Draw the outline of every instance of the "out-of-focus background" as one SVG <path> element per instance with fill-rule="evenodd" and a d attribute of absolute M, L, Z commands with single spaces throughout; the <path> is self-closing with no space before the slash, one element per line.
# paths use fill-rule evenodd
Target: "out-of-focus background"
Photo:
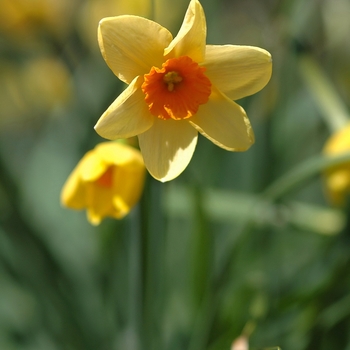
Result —
<path fill-rule="evenodd" d="M 96 36 L 98 21 L 103 17 L 124 14 L 135 14 L 152 18 L 177 34 L 189 1 L 155 0 L 153 6 L 146 0 L 0 0 L 0 350 L 145 350 L 150 349 L 229 350 L 233 340 L 243 334 L 249 337 L 251 349 L 280 347 L 284 350 L 350 350 L 350 262 L 349 207 L 334 208 L 328 200 L 323 181 L 321 151 L 340 116 L 348 118 L 350 96 L 350 1 L 344 0 L 202 0 L 207 19 L 209 44 L 235 44 L 259 46 L 268 50 L 273 56 L 273 77 L 264 90 L 238 102 L 246 109 L 256 135 L 256 144 L 246 153 L 227 153 L 201 136 L 191 163 L 182 175 L 171 183 L 161 184 L 149 176 L 140 204 L 124 220 L 105 219 L 99 227 L 89 225 L 84 211 L 73 211 L 61 207 L 59 196 L 64 182 L 83 154 L 103 140 L 92 129 L 99 117 L 124 87 L 108 68 L 99 52 Z"/>

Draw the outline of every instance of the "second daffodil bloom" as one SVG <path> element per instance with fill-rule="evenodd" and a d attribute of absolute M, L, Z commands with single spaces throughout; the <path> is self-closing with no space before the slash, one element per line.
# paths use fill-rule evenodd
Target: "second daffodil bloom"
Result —
<path fill-rule="evenodd" d="M 325 173 L 325 182 L 328 196 L 333 205 L 342 206 L 346 204 L 347 199 L 350 195 L 350 163 L 345 163 L 329 168 Z M 343 128 L 336 132 L 329 138 L 324 147 L 323 153 L 326 155 L 333 156 L 344 154 L 350 152 L 350 123 Z"/>
<path fill-rule="evenodd" d="M 61 201 L 64 206 L 74 209 L 87 209 L 87 215 L 88 219 L 92 224 L 97 225 L 105 217 L 112 217 L 118 219 L 123 218 L 139 200 L 143 190 L 145 174 L 145 168 L 142 157 L 139 151 L 127 145 L 115 142 L 106 142 L 98 144 L 93 150 L 86 153 L 68 178 L 62 190 L 61 197 Z"/>
<path fill-rule="evenodd" d="M 249 121 L 244 110 L 233 101 L 255 93 L 263 88 L 270 79 L 272 67 L 271 55 L 266 51 L 257 47 L 228 45 L 206 45 L 206 22 L 202 7 L 198 0 L 191 0 L 182 25 L 175 39 L 170 32 L 159 24 L 144 18 L 129 15 L 106 18 L 100 21 L 98 32 L 99 45 L 105 61 L 117 77 L 129 85 L 124 91 L 111 105 L 101 117 L 95 127 L 98 134 L 107 139 L 126 138 L 137 135 L 141 151 L 147 168 L 153 177 L 161 181 L 168 181 L 178 176 L 187 167 L 195 149 L 199 132 L 218 146 L 230 151 L 246 151 L 254 142 L 254 135 Z"/>

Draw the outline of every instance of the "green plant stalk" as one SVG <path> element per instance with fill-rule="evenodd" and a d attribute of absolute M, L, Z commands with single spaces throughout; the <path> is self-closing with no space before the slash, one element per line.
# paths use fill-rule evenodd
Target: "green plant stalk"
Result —
<path fill-rule="evenodd" d="M 350 153 L 348 152 L 341 155 L 332 157 L 328 156 L 319 155 L 307 160 L 294 168 L 271 184 L 262 194 L 262 198 L 269 201 L 277 201 L 290 192 L 298 187 L 299 187 L 321 172 L 329 168 L 346 163 L 350 163 Z"/>
<path fill-rule="evenodd" d="M 309 55 L 301 55 L 299 58 L 299 69 L 304 80 L 319 108 L 325 121 L 332 133 L 337 131 L 344 127 L 348 123 L 350 122 L 350 116 L 346 106 L 335 89 L 332 83 L 327 77 L 315 59 L 314 59 Z"/>
<path fill-rule="evenodd" d="M 140 260 L 142 272 L 142 343 L 141 345 L 142 349 L 154 349 L 163 348 L 162 339 L 156 335 L 161 327 L 162 318 L 159 312 L 163 309 L 164 297 L 164 244 L 165 222 L 161 202 L 163 185 L 149 176 L 145 187 L 145 191 L 141 203 L 141 207 L 143 222 L 140 233 L 142 244 L 140 253 L 142 258 Z"/>
<path fill-rule="evenodd" d="M 205 211 L 204 204 L 203 190 L 195 186 L 194 191 L 195 221 L 195 226 L 193 239 L 194 243 L 194 248 L 192 264 L 193 268 L 193 303 L 196 308 L 196 316 L 189 346 L 189 350 L 200 350 L 205 348 L 207 344 L 208 338 L 212 324 L 213 314 L 212 285 L 213 249 L 213 237 L 209 225 L 208 218 Z"/>
<path fill-rule="evenodd" d="M 156 20 L 156 0 L 150 0 L 150 19 L 154 21 Z"/>

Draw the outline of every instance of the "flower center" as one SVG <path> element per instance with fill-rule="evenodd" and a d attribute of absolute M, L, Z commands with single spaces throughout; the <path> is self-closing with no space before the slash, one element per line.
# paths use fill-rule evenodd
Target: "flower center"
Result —
<path fill-rule="evenodd" d="M 144 75 L 144 82 L 141 88 L 145 95 L 145 100 L 149 107 L 150 112 L 155 116 L 165 120 L 170 119 L 180 120 L 189 118 L 197 112 L 200 105 L 207 102 L 211 93 L 211 81 L 204 75 L 205 68 L 200 66 L 186 55 L 181 57 L 169 59 L 162 65 L 162 68 L 152 67 L 149 73 Z"/>
<path fill-rule="evenodd" d="M 175 71 L 171 71 L 171 72 L 166 73 L 163 78 L 163 80 L 167 85 L 168 91 L 173 91 L 175 87 L 175 83 L 176 84 L 180 83 L 183 79 L 179 74 L 179 73 Z"/>
<path fill-rule="evenodd" d="M 112 188 L 113 184 L 113 167 L 111 166 L 96 180 L 96 184 L 100 186 L 101 187 Z"/>

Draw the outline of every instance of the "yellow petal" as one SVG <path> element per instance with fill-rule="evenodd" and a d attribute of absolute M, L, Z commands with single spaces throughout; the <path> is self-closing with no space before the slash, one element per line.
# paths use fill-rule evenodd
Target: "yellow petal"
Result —
<path fill-rule="evenodd" d="M 74 209 L 81 209 L 85 208 L 86 204 L 85 199 L 85 188 L 80 175 L 80 170 L 81 160 L 76 167 L 69 176 L 66 181 L 62 189 L 61 194 L 61 204 L 67 207 Z"/>
<path fill-rule="evenodd" d="M 68 179 L 62 191 L 61 199 L 63 204 L 73 209 L 81 209 L 86 208 L 88 220 L 95 225 L 99 224 L 104 217 L 112 217 L 120 219 L 126 215 L 137 202 L 141 196 L 144 184 L 145 168 L 141 153 L 137 150 L 125 144 L 114 142 L 105 142 L 98 145 L 92 150 L 85 154 Z"/>
<path fill-rule="evenodd" d="M 119 219 L 124 217 L 139 200 L 143 190 L 145 173 L 145 168 L 141 152 L 127 145 L 115 142 L 106 142 L 98 145 L 95 149 L 97 155 L 106 163 L 116 165 L 113 170 L 113 188 L 111 189 L 113 198 L 112 199 L 113 210 L 108 215 Z"/>
<path fill-rule="evenodd" d="M 340 207 L 346 205 L 347 198 L 350 193 L 350 164 L 346 164 L 341 167 L 337 167 L 333 169 L 328 170 L 325 174 L 325 178 L 326 190 L 328 196 L 332 204 Z"/>
<path fill-rule="evenodd" d="M 346 126 L 333 134 L 331 136 L 327 141 L 324 147 L 323 152 L 324 154 L 329 155 L 333 155 L 338 154 L 339 156 L 342 152 L 346 152 L 350 151 L 350 124 L 349 122 Z"/>
<path fill-rule="evenodd" d="M 148 106 L 144 100 L 144 95 L 140 87 L 144 78 L 138 77 L 123 91 L 103 114 L 95 126 L 95 129 L 98 134 L 104 138 L 112 140 L 120 138 L 128 138 L 144 132 L 152 126 L 154 118 L 149 111 Z"/>
<path fill-rule="evenodd" d="M 135 164 L 140 167 L 144 168 L 143 158 L 140 151 L 128 145 L 117 142 L 104 142 L 99 144 L 95 147 L 95 151 L 98 156 L 103 160 L 103 162 L 107 164 L 121 166 L 127 164 Z"/>
<path fill-rule="evenodd" d="M 86 199 L 87 215 L 88 219 L 91 223 L 95 225 L 99 224 L 102 218 L 109 216 L 113 216 L 114 209 L 112 203 L 112 199 L 113 195 L 110 188 L 105 188 L 98 186 L 94 183 L 86 183 Z"/>
<path fill-rule="evenodd" d="M 269 82 L 272 72 L 272 59 L 270 54 L 265 50 L 260 48 L 248 46 L 225 45 L 221 46 L 217 45 L 207 45 L 206 50 L 205 60 L 203 64 L 207 69 L 206 74 L 214 85 L 221 91 L 231 99 L 236 100 L 253 94 L 261 90 Z"/>
<path fill-rule="evenodd" d="M 90 181 L 95 179 L 99 177 L 105 170 L 105 165 L 103 165 L 98 157 L 96 157 L 94 150 L 93 150 L 86 153 L 83 157 L 78 163 L 72 172 L 69 176 L 66 182 L 63 187 L 61 194 L 61 200 L 62 204 L 70 208 L 75 209 L 81 209 L 86 207 L 86 187 L 85 185 L 86 181 Z"/>
<path fill-rule="evenodd" d="M 87 211 L 87 218 L 90 223 L 91 224 L 95 226 L 99 225 L 101 222 L 103 218 L 102 216 L 97 213 L 93 210 L 88 208 Z"/>
<path fill-rule="evenodd" d="M 129 212 L 130 211 L 130 207 L 123 197 L 118 196 L 114 196 L 112 202 L 113 200 L 113 206 L 115 210 L 114 209 L 113 217 L 118 218 L 116 219 L 121 219 L 126 216 Z"/>
<path fill-rule="evenodd" d="M 134 163 L 130 163 L 122 167 L 116 167 L 114 174 L 113 200 L 114 214 L 113 216 L 119 219 L 125 216 L 130 210 L 139 200 L 143 191 L 145 175 L 145 169 L 144 164 L 138 165 Z"/>
<path fill-rule="evenodd" d="M 339 165 L 330 168 L 325 171 L 325 182 L 327 189 L 328 196 L 332 203 L 337 206 L 345 206 L 347 198 L 350 192 L 350 163 L 347 163 Z M 339 155 L 346 152 L 350 152 L 350 122 L 346 126 L 333 134 L 331 136 L 327 141 L 322 152 L 326 155 L 332 156 L 333 155 Z"/>
<path fill-rule="evenodd" d="M 348 165 L 344 165 L 343 167 L 336 170 L 337 171 L 330 172 L 328 176 L 327 177 L 327 183 L 332 191 L 342 193 L 345 191 L 349 189 L 350 183 L 350 166 Z"/>
<path fill-rule="evenodd" d="M 94 150 L 93 150 L 86 153 L 82 160 L 80 168 L 80 174 L 82 181 L 86 182 L 89 181 L 94 181 L 98 179 L 105 172 L 107 168 L 107 164 L 98 156 Z"/>
<path fill-rule="evenodd" d="M 206 40 L 206 24 L 205 15 L 202 7 L 198 0 L 191 0 L 182 25 L 177 35 L 170 44 L 164 51 L 164 55 L 167 58 L 188 56 L 196 62 L 200 62 L 204 60 Z"/>
<path fill-rule="evenodd" d="M 163 62 L 163 56 L 164 48 L 168 46 L 172 39 L 171 33 L 159 24 L 144 18 L 135 16 L 118 16 L 101 19 L 98 29 L 98 41 L 103 56 L 106 62 L 115 75 L 124 82 L 129 83 L 137 76 L 145 74 L 149 72 L 152 66 L 156 66 L 160 67 Z"/>
<path fill-rule="evenodd" d="M 196 115 L 189 119 L 190 124 L 200 132 L 204 136 L 220 147 L 230 151 L 246 151 L 254 142 L 254 135 L 249 121 L 243 108 L 212 87 L 212 93 L 207 103 L 199 107 L 199 110 Z"/>
<path fill-rule="evenodd" d="M 187 166 L 191 159 L 197 143 L 197 132 L 187 121 L 167 120 L 163 120 L 156 118 L 153 126 L 143 134 L 138 135 L 140 147 L 146 166 L 150 173 L 154 178 L 163 182 L 171 180 L 178 176 Z"/>
<path fill-rule="evenodd" d="M 119 219 L 123 218 L 139 200 L 142 193 L 144 183 L 145 171 L 144 166 L 134 166 L 136 165 L 131 163 L 120 167 L 116 166 L 113 170 L 113 188 L 104 188 L 93 183 L 87 184 L 87 196 L 88 218 L 90 222 L 96 225 L 105 217 L 113 217 Z"/>

